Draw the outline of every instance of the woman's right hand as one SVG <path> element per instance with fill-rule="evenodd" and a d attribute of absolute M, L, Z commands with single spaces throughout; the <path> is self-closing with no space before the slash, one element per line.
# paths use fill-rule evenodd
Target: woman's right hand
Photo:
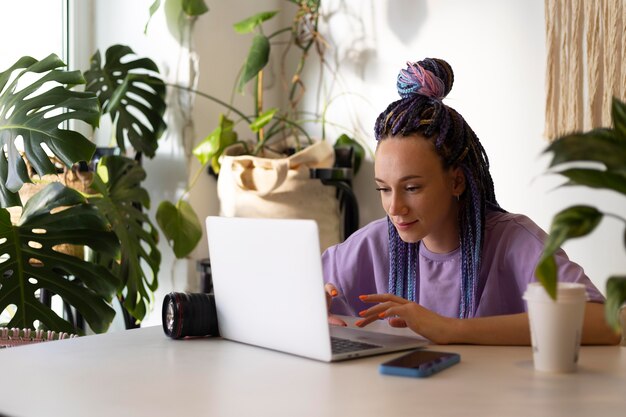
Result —
<path fill-rule="evenodd" d="M 332 303 L 332 299 L 338 296 L 339 293 L 333 284 L 326 284 L 325 287 L 326 297 L 328 316 L 328 323 L 332 325 L 341 326 L 347 326 L 346 322 L 338 317 L 330 313 L 330 308 Z"/>

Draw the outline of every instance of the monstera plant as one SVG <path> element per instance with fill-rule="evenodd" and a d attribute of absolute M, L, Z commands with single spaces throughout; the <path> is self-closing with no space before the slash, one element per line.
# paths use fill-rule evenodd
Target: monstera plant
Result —
<path fill-rule="evenodd" d="M 37 299 L 37 294 L 45 290 L 57 295 L 78 311 L 95 331 L 105 331 L 115 314 L 109 302 L 116 296 L 129 314 L 138 322 L 144 317 L 152 301 L 152 294 L 156 287 L 161 255 L 157 248 L 158 232 L 146 212 L 150 205 L 149 193 L 140 185 L 146 174 L 140 163 L 143 155 L 154 158 L 160 136 L 164 132 L 165 88 L 154 62 L 145 58 L 133 59 L 133 51 L 124 45 L 115 45 L 106 50 L 104 63 L 98 51 L 92 58 L 91 67 L 84 73 L 64 70 L 65 64 L 53 54 L 41 61 L 25 56 L 0 74 L 0 138 L 4 151 L 0 153 L 0 311 L 11 310 L 10 327 L 33 327 L 34 321 L 54 330 L 81 332 Z M 89 193 L 85 196 L 54 181 L 25 202 L 20 219 L 12 224 L 7 208 L 22 205 L 19 191 L 25 183 L 36 182 L 45 174 L 57 174 L 59 168 L 51 160 L 52 155 L 68 169 L 81 161 L 90 161 L 96 149 L 95 145 L 80 133 L 68 128 L 69 122 L 82 121 L 97 129 L 101 114 L 111 118 L 118 155 L 102 157 L 95 170 Z M 69 243 L 90 248 L 88 261 L 63 253 L 59 248 Z M 200 239 L 202 229 L 196 224 L 197 234 L 190 233 L 182 239 Z M 84 92 L 74 91 L 73 86 L 87 84 Z"/>
<path fill-rule="evenodd" d="M 613 127 L 596 129 L 582 133 L 575 133 L 558 138 L 545 151 L 554 154 L 550 166 L 562 168 L 558 173 L 568 179 L 565 185 L 611 190 L 626 197 L 626 104 L 614 98 L 612 104 Z M 556 298 L 557 270 L 553 255 L 563 243 L 569 239 L 581 237 L 589 235 L 604 218 L 612 218 L 626 225 L 626 212 L 618 213 L 604 212 L 595 207 L 587 205 L 577 205 L 565 209 L 554 216 L 549 235 L 536 270 L 536 275 L 552 298 Z M 619 330 L 619 310 L 626 300 L 626 275 L 619 275 L 608 278 L 606 289 L 607 296 L 606 309 L 606 320 L 614 329 Z M 626 246 L 626 229 L 621 244 Z"/>
<path fill-rule="evenodd" d="M 161 255 L 157 248 L 159 234 L 152 222 L 143 211 L 150 208 L 150 200 L 147 192 L 139 185 L 147 175 L 139 163 L 144 155 L 150 158 L 154 157 L 158 146 L 158 140 L 165 129 L 163 117 L 166 108 L 164 83 L 158 76 L 158 69 L 152 60 L 146 58 L 132 59 L 134 53 L 128 46 L 114 45 L 107 49 L 103 63 L 99 51 L 92 56 L 90 69 L 85 73 L 87 91 L 93 92 L 98 98 L 103 114 L 109 116 L 112 123 L 116 145 L 121 154 L 125 154 L 131 149 L 135 151 L 133 158 L 111 156 L 102 158 L 91 186 L 99 195 L 89 199 L 107 219 L 119 240 L 121 247 L 118 263 L 105 256 L 96 255 L 93 259 L 114 269 L 124 285 L 125 293 L 119 294 L 125 308 L 132 316 L 139 320 L 143 318 L 151 302 L 151 294 L 156 288 Z M 140 267 L 143 260 L 148 268 Z"/>
<path fill-rule="evenodd" d="M 100 113 L 97 99 L 93 93 L 72 91 L 70 87 L 85 82 L 79 71 L 63 72 L 64 63 L 54 54 L 40 61 L 24 56 L 7 70 L 0 73 L 0 142 L 4 150 L 0 155 L 0 311 L 12 306 L 15 312 L 8 325 L 18 327 L 32 327 L 35 320 L 50 328 L 67 331 L 72 330 L 71 325 L 34 297 L 38 289 L 47 289 L 59 295 L 77 308 L 94 330 L 102 331 L 109 325 L 113 312 L 107 301 L 119 286 L 116 277 L 102 267 L 59 252 L 55 248 L 63 244 L 81 244 L 103 253 L 115 254 L 117 242 L 94 207 L 86 205 L 86 199 L 77 192 L 63 187 L 59 184 L 52 184 L 28 201 L 17 224 L 12 224 L 6 207 L 22 205 L 18 192 L 24 183 L 32 181 L 25 162 L 15 143 L 21 137 L 24 157 L 39 175 L 56 173 L 56 169 L 43 145 L 67 166 L 90 158 L 96 148 L 88 139 L 79 133 L 62 127 L 63 122 L 79 120 L 97 127 Z M 45 91 L 44 85 L 54 85 Z M 29 83 L 29 77 L 36 79 Z"/>

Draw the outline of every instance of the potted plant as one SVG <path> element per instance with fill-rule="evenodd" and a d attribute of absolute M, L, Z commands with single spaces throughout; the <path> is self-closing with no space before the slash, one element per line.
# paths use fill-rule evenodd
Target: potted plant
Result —
<path fill-rule="evenodd" d="M 626 196 L 626 103 L 614 98 L 612 104 L 612 112 L 613 128 L 599 128 L 586 132 L 569 134 L 555 140 L 545 151 L 554 154 L 549 167 L 561 169 L 555 172 L 569 179 L 564 185 L 570 186 L 574 185 L 598 189 L 612 190 Z M 617 213 L 605 212 L 595 207 L 587 205 L 576 205 L 563 210 L 554 216 L 547 241 L 536 270 L 536 275 L 550 296 L 556 298 L 557 272 L 553 255 L 565 241 L 590 234 L 603 219 L 610 218 L 626 224 L 626 213 Z M 606 320 L 616 331 L 620 331 L 619 312 L 626 299 L 626 274 L 609 277 L 606 286 L 607 301 L 605 305 Z"/>
<path fill-rule="evenodd" d="M 333 153 L 332 147 L 325 141 L 327 120 L 324 109 L 318 112 L 306 112 L 301 109 L 302 98 L 307 91 L 302 76 L 310 55 L 315 51 L 320 55 L 321 71 L 328 66 L 322 54 L 327 46 L 318 31 L 320 0 L 288 1 L 293 7 L 292 25 L 268 32 L 265 24 L 279 15 L 277 11 L 261 12 L 234 24 L 234 30 L 241 35 L 248 36 L 253 35 L 250 48 L 233 90 L 243 94 L 246 87 L 251 87 L 252 115 L 226 101 L 209 94 L 181 86 L 173 87 L 184 89 L 222 105 L 226 111 L 219 116 L 218 126 L 192 151 L 202 165 L 201 172 L 208 165 L 218 179 L 218 194 L 221 204 L 221 213 L 225 215 L 287 217 L 294 216 L 319 217 L 318 224 L 330 216 L 331 208 L 320 203 L 322 213 L 316 214 L 312 207 L 303 207 L 299 212 L 295 203 L 272 204 L 273 195 L 286 194 L 287 184 L 280 190 L 281 180 L 277 182 L 279 159 L 296 158 L 302 172 L 296 175 L 291 169 L 286 177 L 288 182 L 292 173 L 300 179 L 308 175 L 305 165 L 318 168 L 323 166 L 320 161 L 327 163 L 326 153 Z M 265 70 L 272 56 L 280 57 L 280 80 L 275 83 L 283 86 L 286 104 L 282 106 L 268 106 L 265 99 Z M 289 189 L 288 193 L 300 194 L 291 201 L 325 201 L 336 203 L 333 189 L 313 190 L 318 181 L 302 181 Z M 356 170 L 365 150 L 357 141 L 344 134 L 335 141 L 335 147 L 349 147 L 354 149 Z M 169 202 L 162 202 L 156 219 L 172 217 L 178 208 Z M 317 141 L 310 132 L 309 126 L 321 127 L 321 137 Z M 334 229 L 338 236 L 340 227 L 338 225 L 321 229 Z M 222 161 L 226 161 L 226 174 L 222 169 Z M 244 124 L 247 128 L 236 130 L 239 124 Z M 302 199 L 303 195 L 316 197 Z M 288 213 L 281 210 L 288 206 Z M 165 232 L 168 239 L 174 238 Z M 289 62 L 297 62 L 290 67 Z M 254 178 L 254 185 L 249 183 Z"/>
<path fill-rule="evenodd" d="M 226 102 L 210 95 L 195 91 L 201 96 L 216 102 L 226 108 L 227 113 L 220 115 L 218 126 L 193 151 L 202 163 L 210 162 L 215 173 L 219 173 L 220 167 L 219 159 L 225 148 L 236 143 L 240 144 L 245 153 L 255 155 L 263 152 L 271 142 L 279 137 L 293 136 L 297 149 L 313 142 L 312 137 L 307 129 L 307 125 L 319 125 L 322 129 L 321 140 L 325 139 L 327 121 L 324 109 L 318 113 L 306 113 L 300 109 L 300 103 L 306 91 L 306 87 L 303 80 L 303 72 L 312 51 L 316 51 L 324 65 L 324 51 L 328 46 L 318 31 L 321 0 L 285 0 L 295 6 L 292 25 L 278 29 L 267 35 L 263 28 L 263 24 L 278 15 L 278 11 L 261 12 L 234 24 L 234 30 L 241 35 L 254 34 L 248 54 L 234 88 L 242 94 L 247 84 L 253 84 L 252 95 L 254 114 L 250 115 Z M 265 108 L 264 95 L 264 70 L 269 62 L 272 54 L 281 56 L 281 77 L 280 84 L 284 85 L 288 103 L 282 108 L 275 107 Z M 337 146 L 351 146 L 355 148 L 356 156 L 359 161 L 364 155 L 364 148 L 357 142 L 345 134 L 338 137 Z M 254 138 L 240 139 L 234 128 L 240 122 L 246 123 Z M 296 58 L 297 62 L 292 73 L 287 74 L 288 60 Z M 235 113 L 237 120 L 232 120 L 229 113 Z M 321 65 L 320 71 L 324 72 L 325 66 Z"/>

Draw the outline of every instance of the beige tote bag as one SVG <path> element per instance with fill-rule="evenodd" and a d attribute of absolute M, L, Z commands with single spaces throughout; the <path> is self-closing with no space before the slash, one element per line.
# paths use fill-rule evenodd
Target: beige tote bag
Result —
<path fill-rule="evenodd" d="M 320 249 L 323 250 L 341 241 L 340 210 L 335 187 L 323 185 L 320 180 L 310 178 L 309 168 L 331 168 L 334 163 L 334 149 L 325 141 L 319 141 L 288 157 L 265 154 L 264 156 L 237 155 L 242 151 L 240 146 L 234 145 L 226 149 L 220 161 L 221 167 L 217 183 L 217 190 L 220 203 L 220 215 L 232 217 L 251 217 L 312 219 L 317 222 L 320 233 Z"/>

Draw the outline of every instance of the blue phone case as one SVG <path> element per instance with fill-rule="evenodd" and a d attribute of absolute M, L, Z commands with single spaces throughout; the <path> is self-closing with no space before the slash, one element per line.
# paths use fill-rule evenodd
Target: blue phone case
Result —
<path fill-rule="evenodd" d="M 419 350 L 381 364 L 379 370 L 381 374 L 402 376 L 411 377 L 427 377 L 433 374 L 460 362 L 460 355 L 455 353 Z"/>

